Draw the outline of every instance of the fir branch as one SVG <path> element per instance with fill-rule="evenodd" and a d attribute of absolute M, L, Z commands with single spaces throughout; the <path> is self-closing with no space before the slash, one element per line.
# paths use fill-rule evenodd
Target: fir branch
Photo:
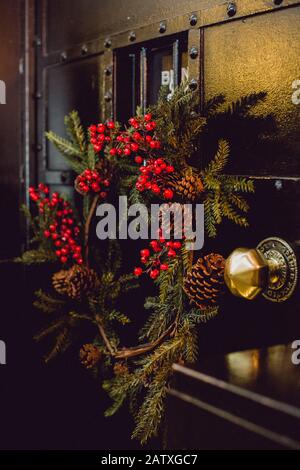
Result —
<path fill-rule="evenodd" d="M 19 257 L 14 259 L 14 262 L 19 263 L 21 263 L 27 265 L 39 264 L 48 263 L 52 263 L 57 261 L 57 257 L 55 255 L 52 251 L 48 251 L 41 249 L 38 249 L 34 250 L 30 250 L 26 251 Z"/>
<path fill-rule="evenodd" d="M 65 123 L 66 129 L 70 137 L 74 144 L 76 144 L 80 150 L 81 154 L 85 152 L 86 148 L 85 136 L 83 127 L 81 123 L 79 115 L 77 111 L 74 110 L 71 112 L 66 116 L 65 117 L 64 121 Z"/>

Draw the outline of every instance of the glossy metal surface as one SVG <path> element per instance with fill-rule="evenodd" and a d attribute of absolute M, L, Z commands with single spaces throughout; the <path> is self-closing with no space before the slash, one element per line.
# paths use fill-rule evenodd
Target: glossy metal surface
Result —
<path fill-rule="evenodd" d="M 251 300 L 255 299 L 261 292 L 266 299 L 275 302 L 282 302 L 289 299 L 294 294 L 298 279 L 298 265 L 296 253 L 291 245 L 285 241 L 277 237 L 271 237 L 260 242 L 256 249 L 240 248 L 233 251 L 226 261 L 224 277 L 227 286 L 231 292 L 236 296 Z"/>
<path fill-rule="evenodd" d="M 258 251 L 254 249 L 238 248 L 227 258 L 225 266 L 225 281 L 232 294 L 250 300 L 252 300 L 260 294 L 267 285 L 268 273 L 268 266 L 266 261 Z"/>

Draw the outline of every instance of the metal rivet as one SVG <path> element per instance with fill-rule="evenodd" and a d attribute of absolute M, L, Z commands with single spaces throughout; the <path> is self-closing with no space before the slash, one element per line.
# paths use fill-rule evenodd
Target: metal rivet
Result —
<path fill-rule="evenodd" d="M 104 73 L 106 76 L 110 76 L 112 73 L 112 67 L 110 66 L 111 67 L 107 67 L 104 69 Z"/>
<path fill-rule="evenodd" d="M 135 32 L 131 32 L 129 35 L 129 41 L 134 42 L 136 40 L 136 36 Z"/>
<path fill-rule="evenodd" d="M 37 46 L 41 46 L 42 44 L 42 42 L 40 38 L 38 37 L 36 37 L 33 42 L 34 42 L 34 45 Z"/>
<path fill-rule="evenodd" d="M 192 59 L 196 59 L 198 55 L 198 49 L 196 47 L 192 47 L 190 50 L 190 53 L 189 54 Z"/>
<path fill-rule="evenodd" d="M 237 9 L 236 4 L 231 2 L 231 3 L 228 4 L 227 9 L 227 15 L 230 17 L 236 16 L 235 15 L 237 11 Z"/>
<path fill-rule="evenodd" d="M 280 191 L 282 189 L 283 185 L 283 184 L 281 180 L 276 180 L 275 183 L 275 187 L 277 191 Z"/>
<path fill-rule="evenodd" d="M 62 52 L 60 57 L 62 61 L 66 61 L 67 59 L 67 53 L 66 52 Z"/>
<path fill-rule="evenodd" d="M 88 50 L 88 49 L 87 45 L 83 45 L 81 49 L 81 54 L 83 55 L 87 54 Z"/>
<path fill-rule="evenodd" d="M 104 98 L 106 102 L 110 102 L 112 100 L 112 96 L 111 92 L 107 92 L 106 94 L 105 92 Z"/>
<path fill-rule="evenodd" d="M 274 4 L 277 6 L 281 4 L 283 1 L 284 0 L 274 0 Z"/>
<path fill-rule="evenodd" d="M 42 93 L 39 91 L 37 91 L 34 95 L 35 99 L 41 99 L 42 97 Z"/>
<path fill-rule="evenodd" d="M 159 33 L 160 33 L 162 34 L 166 32 L 167 26 L 166 28 L 166 24 L 165 22 L 161 22 L 159 26 Z"/>
<path fill-rule="evenodd" d="M 195 26 L 197 24 L 198 20 L 198 18 L 196 14 L 192 14 L 189 19 L 190 23 L 191 26 Z"/>
<path fill-rule="evenodd" d="M 192 79 L 189 83 L 189 88 L 193 91 L 197 89 L 198 85 L 198 83 L 196 79 Z"/>
<path fill-rule="evenodd" d="M 111 40 L 108 38 L 106 38 L 104 42 L 104 46 L 107 48 L 110 48 L 111 46 Z"/>
<path fill-rule="evenodd" d="M 41 151 L 42 151 L 43 147 L 41 144 L 37 144 L 35 148 L 37 152 L 38 150 L 38 152 Z"/>

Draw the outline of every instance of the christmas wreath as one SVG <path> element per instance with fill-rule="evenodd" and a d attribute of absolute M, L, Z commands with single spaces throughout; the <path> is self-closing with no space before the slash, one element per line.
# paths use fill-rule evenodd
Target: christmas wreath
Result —
<path fill-rule="evenodd" d="M 127 127 L 112 121 L 90 125 L 86 133 L 75 110 L 64 119 L 69 139 L 65 139 L 49 131 L 46 136 L 57 148 L 76 174 L 75 187 L 80 199 L 77 209 L 63 196 L 55 192 L 50 195 L 48 187 L 43 184 L 29 190 L 31 201 L 37 206 L 31 211 L 23 207 L 32 229 L 31 247 L 17 261 L 27 264 L 51 262 L 54 270 L 48 290 L 37 290 L 34 305 L 52 317 L 51 323 L 36 336 L 37 341 L 52 334 L 55 343 L 45 358 L 46 362 L 67 349 L 76 333 L 86 322 L 93 328 L 94 340 L 82 345 L 79 352 L 79 359 L 85 367 L 96 372 L 113 403 L 105 415 L 112 415 L 128 399 L 135 421 L 133 436 L 143 443 L 157 433 L 164 411 L 164 401 L 172 375 L 172 363 L 180 361 L 192 363 L 197 359 L 197 326 L 218 314 L 220 298 L 224 289 L 223 273 L 225 260 L 221 254 L 200 254 L 194 261 L 195 253 L 186 249 L 186 240 L 164 239 L 160 234 L 140 251 L 140 266 L 132 267 L 132 273 L 125 273 L 118 241 L 98 241 L 92 229 L 98 202 L 113 200 L 116 195 L 129 195 L 130 203 L 141 202 L 148 205 L 156 201 L 184 203 L 197 202 L 204 204 L 206 236 L 215 237 L 219 226 L 224 218 L 244 227 L 248 225 L 246 216 L 249 206 L 241 194 L 254 192 L 253 180 L 223 173 L 231 152 L 229 142 L 220 136 L 206 148 L 215 148 L 214 155 L 204 158 L 203 141 L 211 124 L 219 116 L 241 115 L 249 117 L 249 110 L 264 98 L 263 94 L 250 95 L 226 107 L 222 96 L 208 102 L 203 113 L 199 113 L 198 95 L 183 84 L 177 88 L 171 98 L 162 91 L 157 104 L 143 114 L 139 108 L 136 116 L 130 119 Z M 121 310 L 126 304 L 126 293 L 144 282 L 143 274 L 154 280 L 155 295 L 145 298 L 147 321 L 140 332 L 138 345 L 129 347 L 122 347 L 120 326 L 136 321 Z"/>

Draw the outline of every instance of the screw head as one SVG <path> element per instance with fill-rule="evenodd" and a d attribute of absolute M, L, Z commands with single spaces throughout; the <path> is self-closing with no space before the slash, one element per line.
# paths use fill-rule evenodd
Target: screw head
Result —
<path fill-rule="evenodd" d="M 230 2 L 227 7 L 227 15 L 230 17 L 236 16 L 235 15 L 237 11 L 237 8 L 235 3 L 231 2 Z"/>
<path fill-rule="evenodd" d="M 196 59 L 198 55 L 198 49 L 196 47 L 192 47 L 190 50 L 190 53 L 189 54 L 192 59 Z"/>
<path fill-rule="evenodd" d="M 166 28 L 166 23 L 163 21 L 162 21 L 159 26 L 159 33 L 161 33 L 162 34 L 166 32 L 167 26 Z"/>
<path fill-rule="evenodd" d="M 134 42 L 136 40 L 136 36 L 135 32 L 131 31 L 133 32 L 130 32 L 129 37 L 129 41 Z"/>
<path fill-rule="evenodd" d="M 38 152 L 42 151 L 43 147 L 41 144 L 37 144 L 35 148 L 37 152 L 38 150 Z"/>
<path fill-rule="evenodd" d="M 104 69 L 104 73 L 106 76 L 110 76 L 112 73 L 112 67 L 110 66 L 111 67 L 107 67 Z"/>
<path fill-rule="evenodd" d="M 112 96 L 111 92 L 107 92 L 106 94 L 105 92 L 104 98 L 106 102 L 111 102 L 112 98 Z"/>
<path fill-rule="evenodd" d="M 83 55 L 87 54 L 88 50 L 88 49 L 87 45 L 83 45 L 81 49 L 81 54 Z"/>
<path fill-rule="evenodd" d="M 274 0 L 274 4 L 277 6 L 281 4 L 283 1 L 284 0 Z"/>
<path fill-rule="evenodd" d="M 60 56 L 61 60 L 62 61 L 66 61 L 67 59 L 67 54 L 64 50 L 64 52 L 62 52 Z"/>
<path fill-rule="evenodd" d="M 190 79 L 189 86 L 190 90 L 194 91 L 195 90 L 197 89 L 198 85 L 198 83 L 196 79 L 192 79 L 191 81 Z"/>
<path fill-rule="evenodd" d="M 190 23 L 191 26 L 195 26 L 197 24 L 198 20 L 198 18 L 196 14 L 192 14 L 189 19 Z"/>
<path fill-rule="evenodd" d="M 106 48 L 110 48 L 111 46 L 111 40 L 108 38 L 106 38 L 104 42 L 104 47 Z"/>

